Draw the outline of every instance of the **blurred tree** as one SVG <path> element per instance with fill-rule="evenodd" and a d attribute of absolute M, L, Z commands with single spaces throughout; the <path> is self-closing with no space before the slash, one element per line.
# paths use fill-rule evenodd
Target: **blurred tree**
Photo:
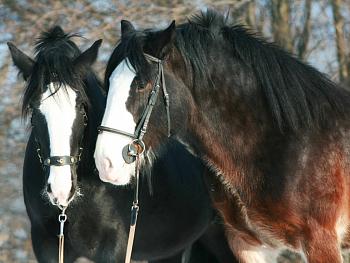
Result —
<path fill-rule="evenodd" d="M 256 18 L 256 2 L 257 1 L 253 0 L 249 2 L 247 6 L 246 23 L 250 28 L 256 28 L 257 23 Z"/>
<path fill-rule="evenodd" d="M 272 30 L 274 41 L 289 51 L 293 51 L 293 38 L 291 33 L 290 24 L 290 20 L 291 8 L 289 0 L 270 0 L 270 7 L 272 26 Z"/>
<path fill-rule="evenodd" d="M 304 11 L 302 16 L 301 29 L 295 37 L 296 45 L 296 52 L 297 56 L 303 60 L 306 60 L 307 48 L 310 37 L 311 25 L 311 16 L 312 0 L 305 0 L 303 9 Z"/>
<path fill-rule="evenodd" d="M 342 82 L 348 82 L 349 76 L 349 64 L 348 66 L 349 61 L 347 49 L 347 42 L 345 37 L 344 30 L 345 24 L 344 19 L 341 13 L 341 10 L 344 5 L 344 1 L 342 0 L 331 0 L 331 4 L 332 8 L 334 25 L 335 29 L 336 38 L 335 39 L 336 43 L 337 55 L 338 64 L 339 80 Z"/>

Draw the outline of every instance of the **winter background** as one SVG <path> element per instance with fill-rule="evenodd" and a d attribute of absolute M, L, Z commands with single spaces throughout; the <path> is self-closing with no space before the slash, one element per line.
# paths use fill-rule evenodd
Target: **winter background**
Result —
<path fill-rule="evenodd" d="M 95 39 L 104 39 L 95 68 L 102 78 L 107 60 L 120 36 L 120 19 L 126 19 L 132 21 L 136 27 L 144 28 L 151 27 L 165 27 L 174 19 L 179 23 L 185 21 L 192 14 L 208 8 L 213 8 L 225 14 L 229 14 L 236 23 L 241 23 L 258 32 L 270 40 L 278 43 L 301 59 L 311 64 L 337 82 L 350 87 L 350 62 L 349 58 L 350 44 L 350 0 L 230 0 L 156 0 L 152 1 L 122 0 L 67 0 L 63 1 L 47 0 L 0 0 L 0 262 L 36 262 L 31 246 L 30 235 L 30 226 L 25 210 L 22 193 L 22 165 L 26 143 L 30 131 L 26 122 L 22 120 L 20 111 L 24 81 L 17 76 L 17 70 L 13 65 L 6 43 L 11 40 L 23 51 L 33 57 L 33 46 L 41 31 L 55 25 L 61 25 L 65 31 L 76 32 L 85 37 L 74 39 L 82 50 L 90 46 Z M 302 262 L 299 256 L 287 253 L 280 257 L 280 262 Z"/>

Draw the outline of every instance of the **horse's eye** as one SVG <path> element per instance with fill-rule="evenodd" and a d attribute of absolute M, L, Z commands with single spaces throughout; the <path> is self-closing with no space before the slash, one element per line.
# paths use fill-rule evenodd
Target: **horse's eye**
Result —
<path fill-rule="evenodd" d="M 135 83 L 138 90 L 141 90 L 145 88 L 147 84 L 141 77 L 137 76 L 135 78 Z"/>

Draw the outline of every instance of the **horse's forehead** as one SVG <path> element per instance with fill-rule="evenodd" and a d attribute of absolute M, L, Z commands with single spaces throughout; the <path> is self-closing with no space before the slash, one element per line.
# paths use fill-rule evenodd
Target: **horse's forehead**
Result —
<path fill-rule="evenodd" d="M 134 75 L 136 74 L 136 72 L 134 68 L 130 62 L 128 58 L 124 58 L 117 66 L 112 73 L 111 77 L 111 79 L 113 75 L 113 78 L 120 76 L 131 74 Z"/>
<path fill-rule="evenodd" d="M 53 94 L 55 86 L 54 84 L 50 83 L 47 90 L 44 92 L 39 109 L 44 116 L 46 121 L 50 146 L 50 156 L 69 156 L 71 151 L 71 137 L 73 133 L 73 125 L 76 118 L 76 104 L 77 92 L 68 86 L 62 86 Z"/>
<path fill-rule="evenodd" d="M 47 119 L 52 119 L 52 121 L 58 121 L 64 118 L 69 118 L 69 116 L 75 117 L 75 110 L 76 106 L 77 92 L 68 86 L 62 86 L 57 89 L 56 84 L 50 83 L 45 91 L 42 95 L 40 103 L 39 109 L 45 117 Z"/>
<path fill-rule="evenodd" d="M 128 90 L 130 87 L 131 82 L 135 76 L 136 75 L 135 70 L 127 58 L 122 60 L 114 70 L 111 75 L 109 79 L 110 83 L 110 88 L 114 89 L 115 90 Z"/>

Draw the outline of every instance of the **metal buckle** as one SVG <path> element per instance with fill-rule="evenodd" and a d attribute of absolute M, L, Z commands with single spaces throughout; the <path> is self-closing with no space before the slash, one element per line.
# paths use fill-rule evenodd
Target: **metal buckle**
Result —
<path fill-rule="evenodd" d="M 145 149 L 145 145 L 143 141 L 139 139 L 136 139 L 132 141 L 129 145 L 129 150 L 130 148 L 130 146 L 133 145 L 136 149 L 136 155 L 142 155 Z"/>
<path fill-rule="evenodd" d="M 129 164 L 133 163 L 136 159 L 137 156 L 142 155 L 145 149 L 145 145 L 143 141 L 138 139 L 136 139 L 127 145 L 123 147 L 122 154 L 125 163 Z"/>

